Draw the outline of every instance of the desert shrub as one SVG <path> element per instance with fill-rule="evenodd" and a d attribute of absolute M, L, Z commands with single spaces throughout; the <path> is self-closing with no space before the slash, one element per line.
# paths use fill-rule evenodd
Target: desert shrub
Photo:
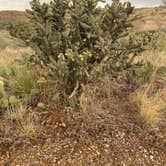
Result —
<path fill-rule="evenodd" d="M 143 43 L 141 44 L 147 48 L 156 50 L 154 49 L 158 49 L 159 44 L 158 41 L 160 39 L 165 37 L 166 31 L 165 29 L 161 29 L 159 30 L 148 30 L 136 33 L 136 34 L 131 37 L 133 39 L 131 40 L 135 40 L 139 43 Z"/>
<path fill-rule="evenodd" d="M 165 75 L 165 67 L 166 63 L 165 56 L 166 47 L 165 46 L 165 39 L 166 33 L 165 29 L 162 29 L 158 30 L 153 30 L 140 32 L 135 34 L 136 35 L 131 36 L 132 40 L 138 43 L 141 43 L 142 47 L 143 48 L 147 50 L 144 52 L 142 57 L 139 57 L 134 60 L 138 61 L 144 64 L 144 65 L 135 67 L 132 74 L 131 72 L 130 74 L 130 80 L 135 80 L 136 84 L 139 85 L 145 84 L 149 82 L 150 82 L 154 72 L 157 72 L 158 77 L 160 77 L 159 79 Z"/>
<path fill-rule="evenodd" d="M 5 30 L 3 29 L 7 29 L 11 26 L 10 25 L 9 23 L 0 23 L 0 29 Z"/>
<path fill-rule="evenodd" d="M 31 10 L 27 10 L 31 24 L 27 27 L 26 25 L 12 27 L 11 34 L 22 39 L 36 51 L 38 62 L 48 69 L 50 73 L 55 79 L 60 87 L 68 95 L 72 96 L 82 88 L 81 84 L 86 84 L 90 81 L 94 80 L 94 76 L 96 71 L 101 73 L 106 70 L 115 75 L 119 72 L 130 68 L 134 66 L 133 61 L 136 56 L 143 50 L 140 41 L 133 40 L 132 38 L 123 42 L 120 40 L 128 35 L 128 33 L 132 26 L 130 16 L 134 9 L 129 2 L 121 3 L 117 0 L 113 0 L 113 3 L 102 8 L 98 6 L 98 2 L 104 2 L 100 0 L 81 0 L 83 1 L 75 0 L 54 0 L 49 3 L 40 4 L 39 0 L 31 0 Z"/>
<path fill-rule="evenodd" d="M 16 24 L 10 24 L 7 29 L 11 31 L 10 32 L 11 35 L 19 38 L 20 35 L 21 37 L 21 39 L 27 44 L 29 44 L 30 41 L 32 36 L 32 32 L 33 30 L 31 26 L 28 26 L 30 25 L 26 23 L 22 24 L 18 23 Z"/>

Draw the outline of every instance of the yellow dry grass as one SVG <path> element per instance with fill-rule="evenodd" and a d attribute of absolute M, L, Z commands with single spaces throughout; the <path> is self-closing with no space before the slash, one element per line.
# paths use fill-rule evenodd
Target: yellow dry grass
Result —
<path fill-rule="evenodd" d="M 0 46 L 0 68 L 1 67 L 3 67 L 12 62 L 17 58 L 21 57 L 23 55 L 28 54 L 32 54 L 33 52 L 31 48 L 29 47 L 21 47 L 20 45 L 20 41 L 16 39 L 11 37 L 8 31 L 4 30 L 0 30 L 0 45 L 5 45 L 1 48 Z"/>
<path fill-rule="evenodd" d="M 136 57 L 134 62 L 138 62 L 143 61 L 145 65 L 146 64 L 149 63 L 157 69 L 161 67 L 166 67 L 166 33 L 164 34 L 163 32 L 162 36 L 159 36 L 158 39 L 154 41 L 155 43 L 155 48 L 151 48 L 153 47 L 151 45 L 150 48 L 143 52 L 141 56 L 137 57 Z"/>
<path fill-rule="evenodd" d="M 154 66 L 157 68 L 164 67 L 166 67 L 166 35 L 161 37 L 156 41 L 156 47 L 155 49 L 151 49 L 143 53 L 144 62 L 146 63 L 149 62 Z"/>
<path fill-rule="evenodd" d="M 137 106 L 139 112 L 138 117 L 141 123 L 141 124 L 146 125 L 155 126 L 161 123 L 165 122 L 164 115 L 165 117 L 166 103 L 166 87 L 164 87 L 156 92 L 155 93 L 151 93 L 155 87 L 155 83 L 158 78 L 157 75 L 157 68 L 156 68 L 151 77 L 151 79 L 149 83 L 143 88 L 138 89 L 133 95 L 132 93 L 132 98 L 131 98 Z M 161 64 L 159 60 L 156 65 L 158 65 L 159 66 Z M 166 81 L 166 77 L 163 76 L 162 79 Z M 158 60 L 157 57 L 156 60 Z"/>
<path fill-rule="evenodd" d="M 154 50 L 152 51 L 147 52 L 145 57 L 144 57 L 146 62 L 150 62 L 151 64 L 157 68 L 164 67 L 166 67 L 166 51 L 161 51 L 155 50 L 157 51 Z"/>
<path fill-rule="evenodd" d="M 28 115 L 28 116 L 25 120 L 20 122 L 18 126 L 18 130 L 19 130 L 21 136 L 24 136 L 29 137 L 34 135 L 36 131 L 36 127 L 34 123 L 34 120 L 32 115 Z"/>
<path fill-rule="evenodd" d="M 138 108 L 139 108 L 139 112 L 138 117 L 142 125 L 143 124 L 144 124 L 152 126 L 156 125 L 163 122 L 164 121 L 163 116 L 164 118 L 164 111 L 166 108 L 166 89 L 159 91 L 155 94 L 151 96 L 148 95 L 149 90 L 148 92 L 147 90 L 149 87 L 146 88 L 146 89 L 138 91 L 133 96 Z"/>
<path fill-rule="evenodd" d="M 137 106 L 139 111 L 139 115 L 138 116 L 141 123 L 150 125 L 152 126 L 164 121 L 164 117 L 166 108 L 166 89 L 165 84 L 162 89 L 155 91 L 155 93 L 152 93 L 153 90 L 156 89 L 155 84 L 158 81 L 166 82 L 166 75 L 163 74 L 159 76 L 157 72 L 161 67 L 162 67 L 166 68 L 166 36 L 165 36 L 158 39 L 156 45 L 157 46 L 154 50 L 153 48 L 143 53 L 142 59 L 145 63 L 149 63 L 153 66 L 154 70 L 152 74 L 149 82 L 142 89 L 142 87 L 135 92 L 134 95 L 132 94 L 131 100 L 135 102 Z"/>
<path fill-rule="evenodd" d="M 4 67 L 11 63 L 16 59 L 21 57 L 21 56 L 26 54 L 30 54 L 32 53 L 32 49 L 28 47 L 23 47 L 13 48 L 7 47 L 4 49 L 0 49 L 0 67 Z"/>
<path fill-rule="evenodd" d="M 114 89 L 116 88 L 116 89 L 120 88 L 121 84 L 119 84 L 113 79 L 109 75 L 105 74 L 107 75 L 102 76 L 102 80 L 97 83 L 91 85 L 87 85 L 83 87 L 83 92 L 79 99 L 80 103 L 80 106 L 84 115 L 86 116 L 87 120 L 88 120 L 90 114 L 94 116 L 93 117 L 97 116 L 102 113 L 102 110 L 105 109 L 110 109 L 110 106 L 112 110 L 121 110 L 121 104 L 117 102 L 113 94 Z"/>
<path fill-rule="evenodd" d="M 5 115 L 5 119 L 12 121 L 18 121 L 23 119 L 24 115 L 26 112 L 26 107 L 22 104 L 21 103 L 16 106 L 12 106 L 7 108 L 9 109 L 6 110 L 4 117 Z"/>
<path fill-rule="evenodd" d="M 5 119 L 10 122 L 15 122 L 16 125 L 17 123 L 17 127 L 16 129 L 18 130 L 18 134 L 21 136 L 25 136 L 28 137 L 34 135 L 36 130 L 36 127 L 34 123 L 34 119 L 33 115 L 29 114 L 27 109 L 26 106 L 21 103 L 20 103 L 17 105 L 8 107 L 8 108 L 5 113 L 4 116 Z"/>

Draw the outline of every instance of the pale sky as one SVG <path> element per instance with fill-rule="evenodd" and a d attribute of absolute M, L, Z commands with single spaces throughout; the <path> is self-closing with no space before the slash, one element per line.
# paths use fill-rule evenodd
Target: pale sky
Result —
<path fill-rule="evenodd" d="M 24 10 L 28 8 L 29 8 L 29 4 L 30 0 L 0 0 L 0 10 Z M 162 4 L 162 0 L 128 0 L 136 7 L 151 7 L 158 6 Z M 51 0 L 40 0 L 41 2 L 45 2 L 43 1 L 47 2 Z M 120 0 L 124 2 L 125 1 L 127 0 Z M 109 2 L 112 0 L 106 0 Z"/>

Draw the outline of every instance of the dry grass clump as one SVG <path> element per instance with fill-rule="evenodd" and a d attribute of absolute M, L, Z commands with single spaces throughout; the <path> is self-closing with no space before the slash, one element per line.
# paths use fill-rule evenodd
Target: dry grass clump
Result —
<path fill-rule="evenodd" d="M 5 119 L 12 121 L 18 121 L 23 120 L 23 118 L 26 112 L 26 108 L 23 104 L 19 104 L 15 106 L 10 106 L 6 111 L 4 117 L 5 115 Z"/>
<path fill-rule="evenodd" d="M 30 55 L 33 51 L 28 47 L 24 48 L 18 47 L 17 49 L 15 48 L 7 47 L 4 49 L 0 49 L 0 67 L 6 67 L 12 63 L 15 62 L 13 61 L 19 58 L 23 55 Z"/>
<path fill-rule="evenodd" d="M 11 63 L 13 63 L 13 62 L 16 58 L 20 58 L 23 55 L 30 55 L 34 52 L 33 51 L 30 47 L 22 47 L 22 42 L 17 39 L 11 37 L 8 31 L 4 30 L 0 30 L 0 67 L 4 67 Z"/>
<path fill-rule="evenodd" d="M 156 125 L 161 122 L 163 122 L 164 112 L 165 107 L 166 109 L 166 90 L 164 91 L 159 91 L 155 94 L 151 96 L 148 95 L 148 92 L 141 90 L 142 91 L 138 91 L 134 96 L 134 99 L 137 105 L 139 112 L 139 113 L 138 117 L 142 125 L 148 125 L 152 126 Z"/>
<path fill-rule="evenodd" d="M 13 58 L 17 58 L 25 54 L 27 54 L 31 55 L 33 52 L 31 48 L 29 47 L 17 47 L 17 49 L 15 48 L 7 47 L 2 51 L 4 52 L 0 52 L 11 57 L 12 55 Z"/>
<path fill-rule="evenodd" d="M 10 106 L 6 111 L 4 115 L 5 120 L 7 120 L 6 122 L 13 122 L 13 124 L 16 128 L 15 129 L 19 132 L 17 132 L 19 136 L 27 136 L 25 137 L 33 136 L 35 134 L 36 128 L 34 116 L 32 116 L 28 111 L 27 113 L 27 109 L 26 106 L 20 103 L 21 104 L 19 104 L 15 106 Z M 12 124 L 10 123 L 8 124 L 10 125 Z M 8 123 L 6 123 L 7 126 Z"/>
<path fill-rule="evenodd" d="M 17 128 L 18 128 L 20 135 L 23 136 L 29 137 L 34 135 L 36 131 L 36 128 L 33 117 L 32 115 L 28 115 L 28 116 L 24 121 L 20 121 L 20 123 L 19 123 Z"/>
<path fill-rule="evenodd" d="M 150 62 L 150 63 L 154 65 L 152 66 L 155 66 L 159 68 L 160 67 L 166 67 L 166 51 L 150 51 L 145 58 L 146 58 L 146 61 Z"/>
<path fill-rule="evenodd" d="M 114 96 L 115 89 L 117 90 L 121 85 L 119 84 L 113 79 L 108 75 L 104 75 L 106 76 L 103 76 L 101 81 L 92 85 L 87 85 L 83 88 L 83 92 L 79 99 L 81 108 L 84 113 L 85 114 L 89 115 L 91 112 L 95 116 L 101 113 L 103 109 L 105 109 L 109 110 L 110 108 L 113 110 L 120 109 L 120 105 L 116 99 L 116 96 Z"/>
<path fill-rule="evenodd" d="M 145 65 L 146 64 L 149 63 L 155 68 L 159 69 L 161 67 L 166 67 L 166 36 L 164 31 L 163 34 L 161 34 L 158 38 L 153 41 L 153 44 L 151 43 L 148 44 L 150 45 L 148 49 L 142 53 L 142 56 L 138 57 L 135 58 L 135 62 L 138 62 L 143 61 Z"/>
<path fill-rule="evenodd" d="M 33 53 L 32 49 L 28 47 L 17 47 L 17 50 L 16 48 L 6 47 L 5 49 L 1 49 L 0 52 L 0 56 L 2 59 L 6 57 L 6 58 L 10 58 L 9 57 L 13 59 L 17 58 L 24 54 L 29 54 Z"/>
<path fill-rule="evenodd" d="M 156 42 L 156 48 L 147 51 L 143 53 L 143 59 L 145 63 L 150 63 L 153 67 L 153 71 L 151 75 L 150 74 L 150 79 L 148 83 L 144 87 L 137 90 L 132 97 L 138 108 L 139 112 L 139 119 L 141 123 L 151 125 L 155 125 L 159 123 L 164 122 L 164 111 L 166 108 L 166 90 L 165 83 L 166 79 L 165 74 L 159 75 L 158 72 L 162 68 L 166 69 L 166 57 L 165 36 L 160 37 Z"/>
<path fill-rule="evenodd" d="M 20 103 L 16 105 L 13 105 L 7 108 L 6 112 L 4 114 L 4 120 L 6 121 L 6 125 L 10 125 L 11 125 L 11 121 L 13 124 L 13 128 L 15 125 L 15 129 L 19 132 L 15 132 L 20 136 L 24 136 L 28 137 L 34 135 L 36 130 L 35 121 L 35 120 L 34 116 L 29 113 L 25 104 Z M 9 124 L 8 123 L 9 121 Z"/>
<path fill-rule="evenodd" d="M 153 90 L 156 89 L 155 84 L 156 80 L 158 79 L 157 74 L 157 68 L 156 68 L 151 77 L 151 79 L 149 83 L 143 88 L 138 89 L 134 94 L 131 99 L 137 106 L 139 112 L 138 117 L 142 125 L 148 125 L 153 126 L 163 122 L 164 121 L 163 116 L 164 118 L 164 111 L 166 108 L 166 87 L 163 87 L 163 88 L 156 91 Z"/>

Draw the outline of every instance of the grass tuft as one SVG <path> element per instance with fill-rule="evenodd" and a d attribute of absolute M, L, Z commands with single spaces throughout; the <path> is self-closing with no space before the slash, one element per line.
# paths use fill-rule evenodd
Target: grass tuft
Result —
<path fill-rule="evenodd" d="M 15 106 L 11 106 L 6 110 L 5 115 L 5 119 L 12 121 L 18 121 L 23 120 L 23 118 L 26 112 L 26 108 L 23 104 L 19 104 Z"/>
<path fill-rule="evenodd" d="M 18 126 L 18 130 L 20 131 L 20 135 L 28 137 L 30 137 L 34 135 L 36 131 L 36 127 L 34 123 L 34 121 L 32 115 L 28 115 L 28 116 L 24 121 L 20 121 L 19 125 Z"/>

